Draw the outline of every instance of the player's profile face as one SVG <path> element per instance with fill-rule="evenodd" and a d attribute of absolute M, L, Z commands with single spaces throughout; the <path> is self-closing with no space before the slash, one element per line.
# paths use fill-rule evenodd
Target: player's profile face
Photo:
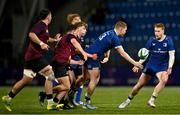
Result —
<path fill-rule="evenodd" d="M 123 37 L 126 33 L 127 29 L 127 27 L 120 27 L 119 30 L 119 36 Z"/>
<path fill-rule="evenodd" d="M 81 18 L 79 17 L 74 17 L 72 21 L 73 26 L 75 23 L 81 22 Z"/>
<path fill-rule="evenodd" d="M 80 37 L 86 36 L 85 35 L 87 31 L 85 26 L 81 26 L 77 28 L 79 34 L 79 38 Z"/>
<path fill-rule="evenodd" d="M 52 18 L 52 14 L 50 12 L 47 17 L 50 25 Z"/>
<path fill-rule="evenodd" d="M 155 27 L 154 30 L 155 35 L 157 39 L 163 38 L 162 37 L 164 33 L 164 30 L 161 28 Z"/>

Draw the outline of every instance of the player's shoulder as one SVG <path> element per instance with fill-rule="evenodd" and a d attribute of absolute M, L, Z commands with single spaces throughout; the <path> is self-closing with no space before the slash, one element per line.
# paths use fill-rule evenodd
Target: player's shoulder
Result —
<path fill-rule="evenodd" d="M 172 40 L 172 36 L 166 36 L 166 38 L 164 39 L 168 40 Z"/>
<path fill-rule="evenodd" d="M 150 36 L 147 42 L 156 42 L 158 40 L 154 37 L 156 36 Z"/>
<path fill-rule="evenodd" d="M 155 36 L 151 36 L 150 35 L 149 40 L 156 40 Z"/>
<path fill-rule="evenodd" d="M 66 34 L 65 37 L 67 39 L 71 39 L 73 38 L 77 39 L 78 38 L 74 35 L 70 33 Z"/>
<path fill-rule="evenodd" d="M 115 34 L 114 30 L 109 30 L 104 33 L 108 36 L 109 35 L 110 36 Z"/>

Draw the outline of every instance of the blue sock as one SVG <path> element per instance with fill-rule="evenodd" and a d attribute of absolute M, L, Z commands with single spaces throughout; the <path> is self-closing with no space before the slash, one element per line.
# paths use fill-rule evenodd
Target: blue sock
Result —
<path fill-rule="evenodd" d="M 80 102 L 82 90 L 82 87 L 81 87 L 79 88 L 78 88 L 75 101 L 78 102 Z"/>

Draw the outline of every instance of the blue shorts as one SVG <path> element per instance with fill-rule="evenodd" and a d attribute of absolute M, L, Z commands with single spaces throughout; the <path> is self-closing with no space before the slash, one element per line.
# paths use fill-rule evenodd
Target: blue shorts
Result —
<path fill-rule="evenodd" d="M 101 69 L 101 65 L 100 61 L 104 59 L 104 53 L 100 54 L 97 54 L 98 58 L 97 60 L 93 60 L 92 58 L 87 58 L 89 59 L 85 62 L 84 66 L 85 64 L 85 68 L 86 66 L 89 70 L 96 69 Z M 94 50 L 87 48 L 86 47 L 85 51 L 90 54 L 94 54 L 97 52 L 94 52 Z"/>
<path fill-rule="evenodd" d="M 76 77 L 77 76 L 82 75 L 82 67 L 84 66 L 76 64 L 71 64 L 70 67 L 70 71 L 71 69 L 74 73 Z M 73 60 L 80 61 L 78 60 L 82 60 L 82 57 L 78 55 L 77 54 L 74 58 L 73 56 Z"/>
<path fill-rule="evenodd" d="M 53 81 L 53 87 L 57 86 L 58 85 L 60 84 L 58 83 L 54 80 Z"/>
<path fill-rule="evenodd" d="M 90 70 L 96 69 L 100 69 L 101 67 L 100 61 L 98 60 L 94 60 L 89 58 L 85 63 L 84 66 L 85 64 L 85 68 L 86 67 Z"/>
<path fill-rule="evenodd" d="M 144 68 L 143 73 L 147 74 L 151 76 L 156 76 L 157 73 L 162 71 L 166 71 L 168 68 L 168 66 L 167 65 L 159 66 L 152 65 L 148 65 Z"/>
<path fill-rule="evenodd" d="M 80 75 L 82 75 L 82 70 L 83 66 L 81 65 L 77 65 L 74 64 L 70 65 L 70 71 L 71 69 L 74 73 L 76 77 Z"/>

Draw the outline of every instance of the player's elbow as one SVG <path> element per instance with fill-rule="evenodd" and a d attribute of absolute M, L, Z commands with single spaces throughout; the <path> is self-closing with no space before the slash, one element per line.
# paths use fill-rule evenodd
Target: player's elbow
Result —
<path fill-rule="evenodd" d="M 33 38 L 33 37 L 35 33 L 31 32 L 30 31 L 28 35 L 30 39 Z"/>

